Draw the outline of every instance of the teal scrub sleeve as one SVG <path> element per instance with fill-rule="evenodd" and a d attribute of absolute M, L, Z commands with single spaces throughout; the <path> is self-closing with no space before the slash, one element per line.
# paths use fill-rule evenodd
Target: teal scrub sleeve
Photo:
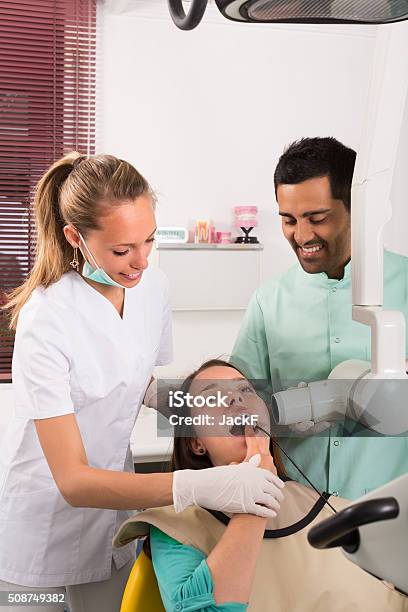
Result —
<path fill-rule="evenodd" d="M 268 345 L 265 330 L 265 323 L 263 314 L 258 297 L 258 292 L 256 292 L 251 299 L 239 331 L 232 353 L 231 362 L 251 380 L 262 380 L 266 381 L 270 379 L 270 367 Z"/>
<path fill-rule="evenodd" d="M 191 612 L 199 610 L 203 612 L 243 612 L 247 611 L 247 605 L 236 602 L 216 604 L 213 595 L 213 583 L 211 574 L 204 554 L 197 549 L 184 545 L 170 537 L 152 525 L 150 532 L 150 541 L 153 565 L 159 586 L 163 604 L 167 612 L 181 611 L 186 612 Z"/>

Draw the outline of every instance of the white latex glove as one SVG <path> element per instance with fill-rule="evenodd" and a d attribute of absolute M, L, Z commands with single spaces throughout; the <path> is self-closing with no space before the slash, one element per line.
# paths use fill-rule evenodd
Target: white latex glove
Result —
<path fill-rule="evenodd" d="M 268 518 L 276 516 L 283 498 L 282 490 L 284 483 L 274 474 L 268 470 L 256 467 L 260 462 L 261 458 L 259 454 L 255 454 L 248 462 L 244 462 L 237 465 L 220 466 L 199 470 L 183 470 L 175 471 L 173 477 L 173 496 L 175 511 L 180 512 L 190 505 L 196 505 L 206 508 L 231 513 L 248 513 Z"/>
<path fill-rule="evenodd" d="M 330 428 L 334 424 L 327 421 L 321 421 L 316 423 L 311 420 L 309 421 L 305 421 L 298 423 L 293 424 L 288 426 L 291 431 L 297 434 L 301 435 L 305 437 L 317 434 Z"/>

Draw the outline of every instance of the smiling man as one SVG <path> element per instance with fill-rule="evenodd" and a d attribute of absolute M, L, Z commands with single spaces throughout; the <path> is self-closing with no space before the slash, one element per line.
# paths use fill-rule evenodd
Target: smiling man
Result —
<path fill-rule="evenodd" d="M 370 328 L 352 320 L 351 271 L 351 189 L 356 153 L 333 138 L 305 138 L 290 145 L 280 158 L 274 174 L 275 192 L 284 235 L 296 253 L 298 263 L 281 276 L 273 278 L 257 291 L 250 302 L 233 351 L 233 360 L 249 378 L 269 381 L 274 392 L 306 382 L 325 379 L 336 365 L 348 359 L 371 360 Z M 282 438 L 283 447 L 318 488 L 346 498 L 354 499 L 408 471 L 408 438 L 371 437 L 371 432 L 358 433 L 360 437 L 343 437 L 341 427 L 336 425 L 324 430 L 325 424 L 309 422 L 296 426 L 295 431 L 303 436 Z M 402 310 L 408 320 L 408 258 L 386 251 L 384 255 L 384 307 Z M 290 477 L 303 482 L 296 469 L 286 461 L 285 466 Z"/>
<path fill-rule="evenodd" d="M 304 271 L 311 274 L 325 272 L 329 278 L 342 279 L 345 265 L 350 259 L 350 212 L 341 199 L 333 197 L 330 178 L 324 176 L 305 180 L 298 185 L 284 184 L 278 184 L 276 192 L 279 204 L 279 213 L 282 218 L 282 231 L 294 250 Z"/>

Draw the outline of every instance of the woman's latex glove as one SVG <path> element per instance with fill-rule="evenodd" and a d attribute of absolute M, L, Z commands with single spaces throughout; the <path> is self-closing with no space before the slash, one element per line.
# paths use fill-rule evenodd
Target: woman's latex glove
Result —
<path fill-rule="evenodd" d="M 283 498 L 282 489 L 284 484 L 277 475 L 272 472 L 268 463 L 268 469 L 257 467 L 264 460 L 263 453 L 259 452 L 249 457 L 252 447 L 250 445 L 245 461 L 236 465 L 218 466 L 201 470 L 182 470 L 174 472 L 173 479 L 173 496 L 175 511 L 180 512 L 190 505 L 196 505 L 206 508 L 231 513 L 248 513 L 267 518 L 275 517 Z M 254 445 L 256 438 L 248 444 Z"/>

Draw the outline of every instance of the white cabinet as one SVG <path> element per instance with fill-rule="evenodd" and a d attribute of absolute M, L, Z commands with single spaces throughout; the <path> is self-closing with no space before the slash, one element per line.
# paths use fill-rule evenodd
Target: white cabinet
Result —
<path fill-rule="evenodd" d="M 216 310 L 246 310 L 249 301 L 254 292 L 260 285 L 260 258 L 262 250 L 262 245 L 241 246 L 237 245 L 204 245 L 187 244 L 183 245 L 158 245 L 158 265 L 166 274 L 170 282 L 171 303 L 173 311 Z"/>

